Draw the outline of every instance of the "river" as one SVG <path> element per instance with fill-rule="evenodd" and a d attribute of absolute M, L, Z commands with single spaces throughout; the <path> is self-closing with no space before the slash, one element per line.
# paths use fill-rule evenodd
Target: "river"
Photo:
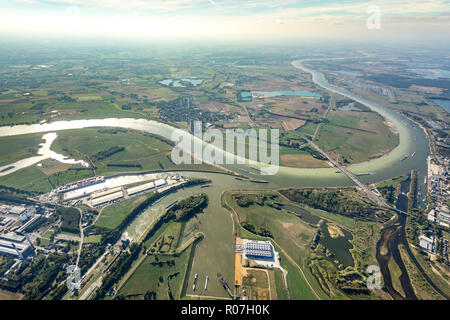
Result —
<path fill-rule="evenodd" d="M 250 177 L 267 180 L 268 184 L 261 184 L 239 181 L 230 176 L 188 172 L 182 174 L 188 176 L 211 177 L 213 181 L 212 186 L 206 189 L 192 188 L 168 196 L 160 203 L 165 203 L 194 192 L 207 192 L 212 199 L 211 206 L 215 210 L 209 210 L 209 214 L 202 217 L 197 221 L 192 222 L 212 230 L 207 236 L 210 241 L 201 241 L 196 252 L 192 270 L 215 270 L 216 261 L 212 257 L 208 243 L 219 241 L 232 243 L 232 225 L 230 216 L 220 207 L 220 193 L 226 189 L 275 189 L 287 187 L 325 187 L 348 186 L 353 185 L 352 181 L 334 168 L 302 168 L 280 167 L 276 175 L 262 176 L 251 168 L 250 164 L 243 165 L 223 165 L 228 169 L 236 170 L 244 168 Z M 426 136 L 423 131 L 410 121 L 404 118 L 394 111 L 366 99 L 348 91 L 329 84 L 325 77 L 322 73 L 309 69 L 302 64 L 308 60 L 293 61 L 293 66 L 312 75 L 313 82 L 329 91 L 340 94 L 361 103 L 393 123 L 399 133 L 399 144 L 390 152 L 376 159 L 359 164 L 351 165 L 348 169 L 353 173 L 370 173 L 370 175 L 358 177 L 363 183 L 372 183 L 409 173 L 413 169 L 418 171 L 418 183 L 422 184 L 426 169 L 426 159 L 429 153 L 429 144 Z M 181 131 L 169 125 L 146 119 L 107 118 L 65 121 L 57 121 L 49 123 L 0 127 L 0 133 L 1 137 L 35 133 L 56 132 L 62 130 L 98 127 L 117 127 L 142 131 L 168 138 L 176 131 L 185 136 L 197 140 L 191 134 L 185 131 Z M 126 232 L 132 238 L 138 238 L 149 224 L 163 212 L 157 208 L 150 208 L 132 222 Z M 213 253 L 218 256 L 222 255 L 232 258 L 234 248 L 229 245 L 223 245 Z M 218 269 L 229 281 L 233 277 L 231 269 L 224 265 Z M 225 156 L 226 152 L 212 145 L 213 149 Z M 218 229 L 214 227 L 222 218 L 223 226 Z M 414 152 L 414 157 L 410 156 L 407 160 L 400 161 L 406 155 L 412 155 Z M 421 189 L 426 190 L 424 184 Z"/>

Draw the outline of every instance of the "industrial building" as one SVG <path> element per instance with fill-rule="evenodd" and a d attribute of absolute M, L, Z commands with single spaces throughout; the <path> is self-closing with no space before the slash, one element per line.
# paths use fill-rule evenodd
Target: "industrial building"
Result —
<path fill-rule="evenodd" d="M 274 258 L 274 251 L 272 245 L 269 241 L 263 241 L 249 240 L 245 239 L 244 242 L 244 253 L 246 257 L 246 258 L 251 260 L 254 259 L 259 260 L 257 259 L 266 260 L 270 259 L 273 260 Z"/>
<path fill-rule="evenodd" d="M 11 206 L 9 209 L 9 214 L 15 215 L 19 215 L 23 214 L 26 210 L 27 209 L 23 206 Z"/>
<path fill-rule="evenodd" d="M 119 199 L 123 198 L 123 192 L 121 189 L 120 191 L 101 197 L 96 198 L 91 201 L 92 206 L 96 207 Z"/>
<path fill-rule="evenodd" d="M 432 253 L 434 250 L 434 240 L 435 240 L 434 236 L 428 237 L 422 234 L 422 235 L 419 236 L 419 246 L 423 249 L 427 251 Z"/>
<path fill-rule="evenodd" d="M 118 192 L 122 190 L 121 186 L 109 189 L 105 189 L 107 190 L 93 192 L 91 195 L 91 199 L 99 198 L 110 194 Z"/>
<path fill-rule="evenodd" d="M 17 230 L 18 233 L 21 233 L 26 231 L 33 227 L 42 217 L 42 215 L 38 214 L 36 214 L 29 220 L 19 228 Z"/>
<path fill-rule="evenodd" d="M 23 236 L 12 232 L 11 232 L 4 234 L 0 234 L 0 240 L 4 240 L 13 242 L 17 243 L 21 243 L 25 241 L 27 239 Z"/>
<path fill-rule="evenodd" d="M 32 245 L 27 241 L 25 241 L 18 243 L 14 241 L 0 240 L 0 254 L 2 255 L 6 255 L 16 257 L 14 258 L 24 259 L 28 256 L 33 253 L 34 250 Z"/>
<path fill-rule="evenodd" d="M 127 191 L 128 195 L 133 195 L 142 192 L 154 189 L 155 188 L 155 184 L 154 182 L 150 182 L 139 186 L 128 188 Z"/>
<path fill-rule="evenodd" d="M 11 221 L 11 218 L 6 218 L 0 217 L 0 226 L 1 226 L 5 225 Z"/>
<path fill-rule="evenodd" d="M 157 188 L 161 186 L 166 185 L 167 183 L 165 179 L 161 179 L 157 180 L 153 183 L 155 183 L 155 188 Z"/>

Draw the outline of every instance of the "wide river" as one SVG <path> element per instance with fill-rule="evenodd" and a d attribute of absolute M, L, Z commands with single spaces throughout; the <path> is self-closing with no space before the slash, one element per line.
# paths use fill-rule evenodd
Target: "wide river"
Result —
<path fill-rule="evenodd" d="M 293 66 L 312 75 L 313 82 L 329 91 L 340 94 L 361 103 L 391 121 L 399 132 L 400 139 L 399 143 L 391 152 L 373 160 L 350 166 L 349 170 L 354 173 L 369 173 L 371 174 L 359 177 L 363 183 L 372 183 L 404 174 L 409 174 L 412 169 L 419 170 L 419 183 L 423 184 L 423 178 L 426 172 L 426 158 L 429 153 L 429 144 L 423 131 L 413 123 L 396 112 L 357 95 L 344 89 L 331 85 L 322 73 L 307 68 L 302 63 L 310 60 L 293 61 Z M 115 118 L 108 118 L 104 119 L 97 119 L 62 121 L 40 124 L 0 127 L 0 137 L 37 133 L 52 132 L 71 129 L 81 129 L 91 127 L 117 127 L 138 130 L 168 138 L 176 131 L 181 131 L 171 126 L 155 121 L 143 119 Z M 256 178 L 267 180 L 271 188 L 290 187 L 322 186 L 324 187 L 353 185 L 352 181 L 334 168 L 302 168 L 280 167 L 276 175 L 268 175 L 262 176 L 248 165 L 224 165 L 227 169 L 237 170 L 242 167 L 245 171 L 236 171 Z M 200 141 L 189 133 L 182 131 L 182 135 Z M 211 147 L 219 152 L 227 153 L 213 146 Z M 407 160 L 401 161 L 406 155 L 410 156 Z"/>

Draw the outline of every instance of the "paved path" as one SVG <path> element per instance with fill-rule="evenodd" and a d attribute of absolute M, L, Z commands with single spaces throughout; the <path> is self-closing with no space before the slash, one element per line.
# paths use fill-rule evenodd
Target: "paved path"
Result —
<path fill-rule="evenodd" d="M 80 238 L 78 252 L 76 263 L 76 267 L 78 267 L 79 262 L 82 250 L 82 248 L 84 240 L 84 231 L 82 225 L 83 213 L 81 209 L 79 208 L 77 208 L 80 214 L 79 226 L 80 232 Z"/>

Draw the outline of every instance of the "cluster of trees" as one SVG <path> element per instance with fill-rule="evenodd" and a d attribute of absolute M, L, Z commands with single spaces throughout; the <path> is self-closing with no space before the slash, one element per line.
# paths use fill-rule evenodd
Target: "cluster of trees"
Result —
<path fill-rule="evenodd" d="M 127 133 L 128 131 L 127 129 L 117 128 L 101 128 L 97 130 L 98 133 L 103 134 L 112 134 L 123 133 Z"/>
<path fill-rule="evenodd" d="M 4 274 L 14 263 L 15 262 L 13 258 L 8 256 L 0 256 L 0 276 Z"/>
<path fill-rule="evenodd" d="M 32 102 L 33 106 L 29 109 L 31 110 L 40 111 L 44 110 L 42 109 L 48 104 L 44 102 L 40 102 L 36 103 L 34 101 Z"/>
<path fill-rule="evenodd" d="M 376 74 L 372 74 L 369 76 L 365 76 L 362 78 L 384 84 L 398 88 L 408 88 L 413 84 L 421 86 L 437 87 L 444 88 L 450 88 L 450 80 L 446 79 L 425 79 L 418 77 L 406 77 L 388 73 L 380 73 Z"/>
<path fill-rule="evenodd" d="M 376 205 L 368 201 L 363 200 L 355 191 L 349 190 L 333 189 L 329 190 L 321 188 L 317 189 L 305 188 L 307 189 L 287 189 L 279 191 L 290 200 L 295 202 L 304 204 L 310 207 L 346 216 L 356 217 L 371 220 L 378 219 L 389 218 L 387 212 L 376 207 Z"/>
<path fill-rule="evenodd" d="M 76 102 L 77 100 L 69 96 L 65 95 L 61 96 L 63 97 L 59 97 L 58 96 L 57 101 L 72 102 Z"/>
<path fill-rule="evenodd" d="M 394 204 L 396 200 L 396 189 L 395 187 L 391 185 L 386 185 L 388 186 L 377 187 L 378 190 L 389 203 Z"/>
<path fill-rule="evenodd" d="M 252 233 L 257 234 L 261 236 L 273 238 L 273 235 L 270 230 L 267 229 L 263 227 L 257 228 L 253 225 L 247 222 L 242 222 L 241 224 L 243 228 Z"/>
<path fill-rule="evenodd" d="M 142 165 L 140 163 L 132 164 L 127 164 L 113 163 L 109 163 L 108 162 L 107 167 L 114 167 L 131 168 L 142 168 Z"/>
<path fill-rule="evenodd" d="M 70 207 L 57 207 L 55 211 L 56 215 L 61 218 L 62 222 L 61 229 L 63 231 L 74 233 L 79 233 L 79 226 L 80 214 L 78 210 L 78 209 Z"/>
<path fill-rule="evenodd" d="M 260 206 L 262 206 L 266 205 L 274 208 L 278 210 L 282 208 L 282 203 L 278 202 L 279 200 L 277 195 L 271 194 L 273 195 L 259 194 L 233 194 L 233 196 L 237 204 L 241 207 L 247 207 L 251 205 L 256 204 Z"/>
<path fill-rule="evenodd" d="M 41 194 L 44 192 L 32 191 L 27 191 L 6 186 L 0 185 L 0 200 L 3 200 L 13 202 L 32 204 L 34 204 L 34 202 L 26 198 L 30 197 L 33 197 L 37 195 Z M 13 195 L 17 195 L 24 196 L 26 197 L 17 197 Z"/>
<path fill-rule="evenodd" d="M 147 291 L 144 296 L 144 300 L 157 300 L 157 292 L 153 291 Z"/>
<path fill-rule="evenodd" d="M 83 245 L 83 249 L 80 256 L 80 260 L 78 265 L 82 274 L 85 274 L 89 269 L 95 262 L 103 253 L 105 248 L 101 246 L 97 243 L 86 243 L 84 244 Z"/>
<path fill-rule="evenodd" d="M 262 194 L 234 194 L 233 196 L 237 204 L 241 207 L 247 207 L 252 205 L 255 204 L 262 206 L 264 205 L 266 200 L 267 200 L 267 196 Z"/>
<path fill-rule="evenodd" d="M 416 206 L 417 200 L 417 171 L 413 170 L 412 169 L 411 175 L 410 186 L 408 196 L 408 212 L 411 212 L 414 207 Z"/>
<path fill-rule="evenodd" d="M 357 295 L 361 294 L 366 295 L 370 295 L 370 291 L 367 286 L 364 276 L 354 269 L 349 267 L 338 275 L 336 279 L 336 286 L 345 293 L 353 295 Z"/>
<path fill-rule="evenodd" d="M 125 150 L 125 147 L 114 146 L 112 147 L 111 147 L 106 150 L 101 151 L 91 157 L 91 160 L 94 161 L 103 160 L 117 153 Z"/>
<path fill-rule="evenodd" d="M 123 252 L 116 262 L 111 267 L 108 274 L 105 277 L 101 285 L 96 292 L 95 299 L 103 299 L 106 295 L 112 288 L 125 274 L 131 267 L 133 262 L 138 258 L 140 253 L 142 250 L 142 243 L 138 245 L 134 243 L 130 247 L 130 252 Z"/>
<path fill-rule="evenodd" d="M 208 196 L 205 194 L 201 194 L 196 196 L 192 196 L 181 201 L 176 204 L 167 211 L 168 219 L 175 219 L 175 221 L 186 221 L 192 217 L 195 214 L 201 211 L 208 206 Z"/>
<path fill-rule="evenodd" d="M 322 160 L 327 160 L 321 153 L 314 149 L 309 146 L 306 147 L 302 149 L 305 151 L 306 151 L 311 154 L 311 156 L 315 158 L 315 159 Z"/>
<path fill-rule="evenodd" d="M 15 292 L 19 292 L 23 294 L 25 299 L 36 300 L 40 300 L 57 288 L 55 285 L 65 279 L 66 275 L 65 264 L 69 261 L 70 257 L 64 254 L 63 255 L 49 254 L 48 256 L 40 255 L 36 257 L 33 261 L 26 261 L 19 266 L 15 271 L 8 274 L 7 281 L 0 283 L 0 287 Z"/>

